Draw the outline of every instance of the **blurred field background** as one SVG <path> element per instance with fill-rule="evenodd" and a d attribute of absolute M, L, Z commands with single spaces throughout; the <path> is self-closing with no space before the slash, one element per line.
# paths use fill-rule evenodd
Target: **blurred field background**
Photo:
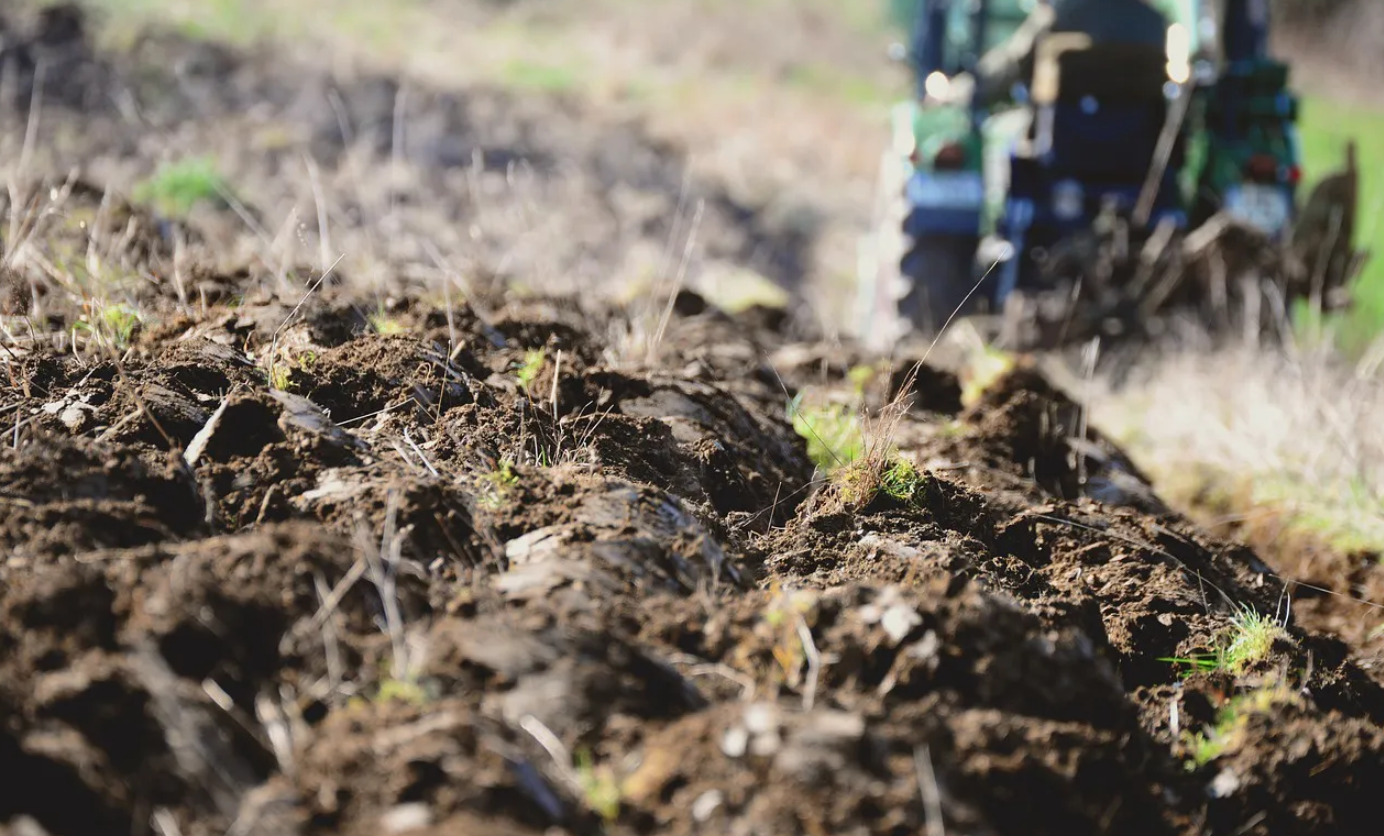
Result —
<path fill-rule="evenodd" d="M 384 4 L 355 0 L 307 0 L 286 4 L 262 0 L 94 0 L 111 24 L 106 35 L 117 39 L 154 20 L 197 36 L 243 44 L 269 39 L 304 54 L 320 52 L 339 64 L 383 66 L 441 85 L 485 84 L 577 97 L 587 104 L 646 117 L 656 131 L 685 145 L 697 170 L 714 174 L 748 203 L 780 202 L 843 221 L 825 225 L 818 246 L 831 279 L 813 288 L 823 308 L 838 309 L 849 297 L 836 286 L 848 282 L 856 259 L 850 222 L 864 223 L 885 130 L 886 107 L 907 90 L 905 76 L 885 59 L 887 45 L 899 36 L 883 20 L 883 3 L 830 0 L 585 0 L 579 3 L 550 0 L 405 0 Z M 1280 0 L 1279 49 L 1292 58 L 1304 102 L 1302 132 L 1306 185 L 1340 164 L 1347 138 L 1359 140 L 1364 181 L 1361 237 L 1366 245 L 1384 226 L 1384 91 L 1368 83 L 1381 8 L 1342 0 Z M 1384 258 L 1371 260 L 1357 289 L 1358 308 L 1336 325 L 1344 347 L 1357 354 L 1384 328 L 1384 263 Z"/>
<path fill-rule="evenodd" d="M 591 118 L 638 119 L 650 133 L 684 153 L 690 174 L 717 184 L 745 205 L 763 207 L 782 224 L 807 229 L 814 253 L 799 288 L 829 329 L 841 327 L 851 300 L 858 236 L 868 228 L 880 155 L 887 141 L 887 107 L 908 92 L 906 75 L 886 59 L 888 44 L 900 37 L 882 22 L 882 3 L 833 0 L 397 0 L 388 4 L 356 0 L 95 0 L 106 23 L 103 36 L 117 44 L 153 21 L 195 36 L 241 44 L 265 42 L 341 69 L 379 68 L 449 89 L 483 85 L 579 103 Z M 1356 308 L 1332 323 L 1338 351 L 1210 355 L 1193 346 L 1178 356 L 1149 360 L 1140 388 L 1110 391 L 1096 398 L 1094 418 L 1120 437 L 1175 501 L 1218 509 L 1234 524 L 1251 505 L 1348 551 L 1384 549 L 1384 445 L 1373 405 L 1381 403 L 1376 346 L 1384 325 L 1384 228 L 1384 88 L 1370 82 L 1383 70 L 1377 44 L 1384 42 L 1384 5 L 1373 0 L 1282 0 L 1278 49 L 1291 60 L 1304 105 L 1301 132 L 1307 186 L 1342 163 L 1347 139 L 1357 140 L 1364 182 L 1359 245 L 1381 251 L 1355 287 Z"/>

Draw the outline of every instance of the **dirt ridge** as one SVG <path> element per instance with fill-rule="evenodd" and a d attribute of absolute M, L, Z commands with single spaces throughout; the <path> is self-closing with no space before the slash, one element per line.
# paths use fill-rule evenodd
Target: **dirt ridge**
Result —
<path fill-rule="evenodd" d="M 1249 549 L 1211 538 L 1166 508 L 1143 475 L 1111 441 L 1086 428 L 1080 407 L 1024 364 L 978 392 L 947 371 L 904 356 L 889 364 L 816 334 L 789 313 L 756 307 L 732 315 L 692 293 L 656 292 L 627 306 L 484 283 L 444 296 L 431 278 L 399 269 L 380 282 L 226 253 L 207 218 L 173 219 L 62 177 L 20 195 L 38 219 L 6 269 L 5 384 L 0 395 L 0 775 L 17 776 L 0 794 L 2 833 L 353 834 L 357 833 L 906 834 L 937 827 L 961 834 L 1325 834 L 1370 832 L 1384 752 L 1384 688 L 1351 660 L 1351 646 L 1301 628 L 1287 608 L 1286 582 Z M 829 475 L 814 466 L 789 406 L 821 400 L 877 416 L 902 403 L 884 448 Z M 1247 611 L 1279 623 L 1260 654 L 1232 669 L 1176 663 L 1221 649 Z M 121 293 L 100 295 L 46 268 L 98 257 Z M 108 116 L 55 96 L 60 124 L 92 127 Z M 164 104 L 194 100 L 165 69 L 143 78 L 143 92 L 172 84 Z M 660 179 L 649 193 L 676 202 L 679 185 Z"/>

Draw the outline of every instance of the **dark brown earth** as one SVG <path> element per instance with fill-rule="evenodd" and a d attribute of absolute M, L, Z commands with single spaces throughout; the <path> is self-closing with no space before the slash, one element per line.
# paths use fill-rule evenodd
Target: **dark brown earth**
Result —
<path fill-rule="evenodd" d="M 1081 409 L 1024 366 L 968 406 L 949 372 L 899 359 L 862 389 L 871 415 L 907 406 L 875 424 L 923 476 L 904 500 L 817 473 L 787 415 L 796 394 L 850 398 L 866 356 L 816 338 L 795 318 L 757 308 L 732 316 L 690 293 L 653 300 L 670 318 L 654 340 L 628 337 L 643 312 L 575 296 L 526 295 L 485 282 L 449 297 L 402 271 L 375 287 L 317 269 L 280 270 L 256 258 L 227 270 L 212 227 L 160 218 L 92 187 L 31 193 L 54 209 L 27 244 L 51 258 L 95 240 L 107 267 L 133 276 L 120 299 L 138 308 L 142 325 L 118 335 L 95 297 L 64 285 L 35 258 L 16 258 L 9 281 L 0 408 L 0 832 L 244 834 L 697 834 L 1345 834 L 1373 832 L 1384 771 L 1384 688 L 1351 660 L 1354 635 L 1332 638 L 1296 604 L 1270 657 L 1238 675 L 1186 672 L 1168 661 L 1214 648 L 1241 607 L 1281 616 L 1286 582 L 1248 548 L 1214 539 L 1164 507 L 1141 474 L 1106 439 L 1082 430 Z M 1229 706 L 1251 706 L 1221 752 L 1198 765 L 1190 738 Z M 55 125 L 106 118 L 55 98 Z M 180 255 L 177 232 L 209 248 Z M 676 201 L 677 184 L 654 183 L 649 192 Z"/>

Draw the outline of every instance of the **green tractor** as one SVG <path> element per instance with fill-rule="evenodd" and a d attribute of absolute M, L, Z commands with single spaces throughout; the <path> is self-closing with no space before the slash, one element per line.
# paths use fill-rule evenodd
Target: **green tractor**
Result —
<path fill-rule="evenodd" d="M 1046 38 L 1041 47 L 1063 40 L 1062 50 L 1039 48 L 1031 89 L 1020 86 L 1008 100 L 982 99 L 975 76 L 981 57 L 1014 34 L 1031 14 L 1038 0 L 891 0 L 893 23 L 910 35 L 908 48 L 894 50 L 914 77 L 916 94 L 893 109 L 893 142 L 883 158 L 873 238 L 862 249 L 860 332 L 876 348 L 886 348 L 911 331 L 934 334 L 956 315 L 1000 313 L 1013 295 L 1044 290 L 1043 259 L 1114 211 L 1127 219 L 1136 237 L 1162 225 L 1189 232 L 1218 217 L 1255 231 L 1276 244 L 1299 244 L 1305 237 L 1294 229 L 1301 169 L 1296 131 L 1297 101 L 1288 88 L 1288 67 L 1268 54 L 1268 0 L 1150 0 L 1165 22 L 1165 32 L 1152 32 L 1159 45 L 1092 44 L 1077 38 Z M 1329 216 L 1348 247 L 1355 206 L 1308 207 L 1309 218 Z M 1113 57 L 1121 73 L 1091 72 L 1090 66 L 1109 66 Z"/>
<path fill-rule="evenodd" d="M 882 157 L 873 236 L 863 247 L 860 292 L 861 333 L 878 347 L 888 346 L 911 330 L 938 331 L 955 311 L 964 309 L 979 273 L 978 253 L 982 239 L 1004 200 L 1003 185 L 992 175 L 994 142 L 986 137 L 991 116 L 965 81 L 983 50 L 1007 39 L 1025 19 L 1034 0 L 991 0 L 977 4 L 948 0 L 891 0 L 891 22 L 910 35 L 908 47 L 895 47 L 894 58 L 906 64 L 914 80 L 915 95 L 897 104 L 891 112 L 892 142 Z"/>

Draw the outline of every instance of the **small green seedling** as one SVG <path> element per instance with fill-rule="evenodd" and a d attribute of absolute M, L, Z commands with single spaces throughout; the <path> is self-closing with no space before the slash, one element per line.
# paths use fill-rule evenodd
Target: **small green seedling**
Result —
<path fill-rule="evenodd" d="M 270 387 L 276 391 L 289 392 L 296 388 L 292 379 L 293 367 L 286 362 L 276 361 L 271 364 L 268 375 Z"/>
<path fill-rule="evenodd" d="M 854 463 L 863 455 L 865 446 L 862 418 L 857 411 L 841 404 L 803 407 L 801 393 L 789 403 L 788 410 L 794 429 L 806 442 L 808 456 L 823 473 L 830 473 Z"/>
<path fill-rule="evenodd" d="M 1298 698 L 1284 681 L 1277 681 L 1230 700 L 1218 713 L 1215 725 L 1201 732 L 1184 732 L 1183 743 L 1189 749 L 1190 760 L 1187 764 L 1188 769 L 1199 768 L 1218 758 L 1228 750 L 1242 746 L 1252 716 L 1269 714 L 1275 706 L 1293 703 Z"/>
<path fill-rule="evenodd" d="M 157 211 L 169 217 L 178 218 L 186 217 L 197 205 L 204 203 L 224 207 L 229 188 L 218 172 L 213 161 L 205 157 L 196 157 L 162 165 L 153 176 L 136 187 L 133 195 L 137 201 L 150 205 Z"/>
<path fill-rule="evenodd" d="M 142 318 L 134 309 L 122 304 L 108 306 L 102 311 L 101 320 L 107 331 L 119 346 L 128 346 L 136 330 L 142 324 Z"/>
<path fill-rule="evenodd" d="M 385 703 L 393 701 L 401 702 L 421 707 L 429 702 L 429 696 L 426 690 L 416 681 L 393 678 L 388 678 L 381 682 L 375 697 L 375 703 Z"/>
<path fill-rule="evenodd" d="M 403 333 L 405 329 L 402 323 L 397 319 L 390 316 L 382 309 L 367 317 L 373 331 L 381 335 L 394 335 Z"/>
<path fill-rule="evenodd" d="M 528 350 L 524 355 L 524 360 L 516 372 L 516 376 L 520 386 L 526 394 L 530 394 L 530 389 L 541 371 L 546 360 L 546 353 L 544 349 Z"/>
<path fill-rule="evenodd" d="M 519 477 L 511 460 L 505 459 L 499 463 L 495 470 L 482 476 L 482 481 L 485 487 L 480 499 L 482 505 L 493 510 L 502 506 L 509 493 L 519 485 Z"/>
<path fill-rule="evenodd" d="M 75 327 L 92 335 L 99 340 L 107 342 L 116 348 L 122 350 L 130 345 L 135 333 L 143 322 L 141 315 L 134 309 L 124 304 L 106 305 L 92 316 L 76 323 Z"/>
<path fill-rule="evenodd" d="M 585 747 L 576 753 L 576 773 L 588 807 L 605 821 L 608 826 L 618 819 L 622 804 L 623 789 L 620 781 L 611 767 L 605 764 L 595 765 L 593 756 Z"/>
<path fill-rule="evenodd" d="M 866 389 L 879 373 L 879 369 L 872 365 L 862 364 L 851 368 L 847 374 L 847 378 L 857 396 L 863 396 Z"/>

